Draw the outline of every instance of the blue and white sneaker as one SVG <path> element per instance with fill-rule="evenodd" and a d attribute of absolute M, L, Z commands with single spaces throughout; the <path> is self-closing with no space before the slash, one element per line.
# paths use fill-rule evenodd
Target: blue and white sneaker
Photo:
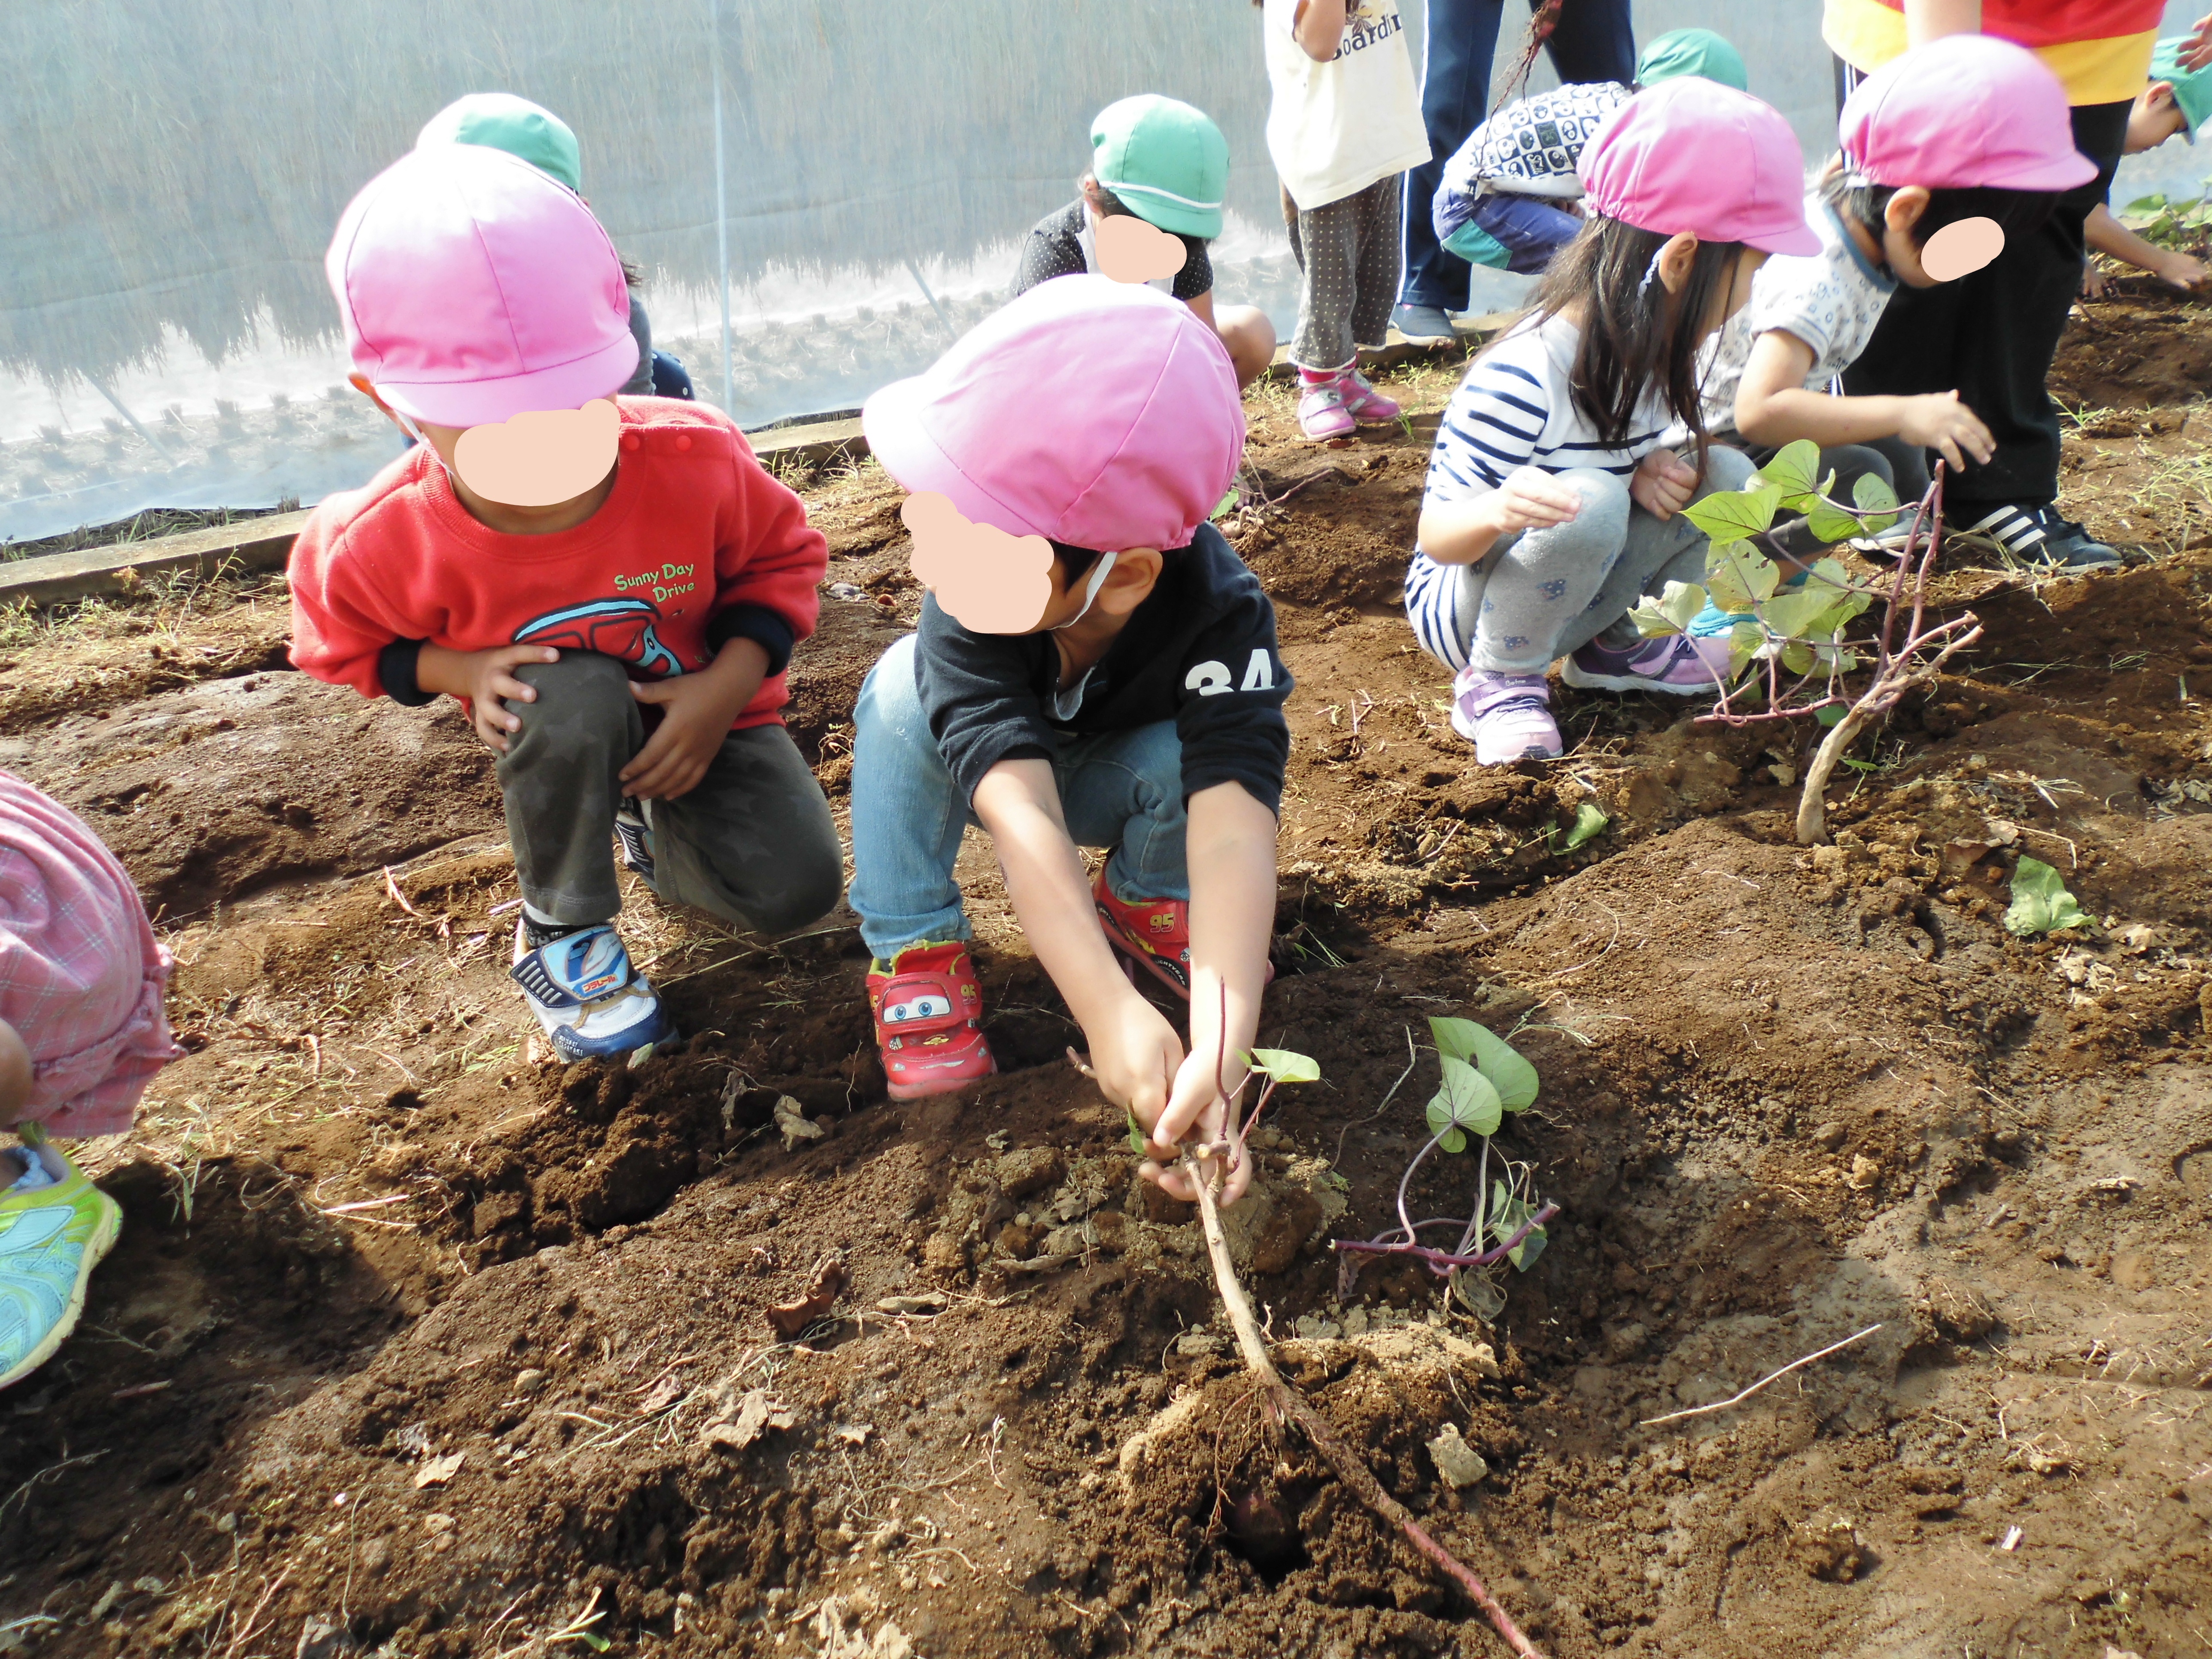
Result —
<path fill-rule="evenodd" d="M 0 1161 L 0 1178 L 10 1181 L 0 1197 L 0 1390 L 30 1375 L 52 1356 L 70 1334 L 81 1316 L 91 1273 L 116 1242 L 122 1211 L 32 1126 L 24 1126 L 20 1156 L 31 1170 L 17 1177 L 13 1158 Z"/>
<path fill-rule="evenodd" d="M 650 884 L 654 873 L 648 804 L 640 799 L 624 799 L 617 808 L 614 823 L 624 866 Z"/>
<path fill-rule="evenodd" d="M 647 981 L 632 967 L 623 943 L 611 926 L 601 924 L 568 934 L 531 950 L 523 924 L 518 921 L 511 976 L 523 989 L 558 1056 L 565 1060 L 626 1056 L 643 1046 L 672 1040 L 676 1032 Z"/>

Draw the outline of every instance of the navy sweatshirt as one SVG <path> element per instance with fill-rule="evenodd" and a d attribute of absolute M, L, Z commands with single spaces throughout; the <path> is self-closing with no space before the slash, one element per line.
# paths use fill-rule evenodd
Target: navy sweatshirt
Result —
<path fill-rule="evenodd" d="M 1050 634 L 1007 635 L 970 633 L 940 609 L 933 596 L 924 603 L 915 660 L 919 697 L 946 765 L 969 800 L 985 775 L 1002 759 L 1052 757 L 1066 740 L 1174 720 L 1181 741 L 1184 798 L 1222 782 L 1235 781 L 1272 811 L 1279 812 L 1290 740 L 1282 707 L 1294 684 L 1278 653 L 1273 610 L 1260 583 L 1210 523 L 1188 548 L 1166 553 L 1159 580 L 1080 685 L 1059 693 L 1060 656 Z"/>

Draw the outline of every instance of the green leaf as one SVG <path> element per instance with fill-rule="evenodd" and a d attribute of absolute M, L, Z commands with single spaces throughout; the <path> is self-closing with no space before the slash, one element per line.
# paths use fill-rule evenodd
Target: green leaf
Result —
<path fill-rule="evenodd" d="M 1819 445 L 1812 441 L 1801 439 L 1787 444 L 1758 470 L 1757 477 L 1765 483 L 1780 486 L 1784 501 L 1803 496 L 1814 488 L 1820 453 Z"/>
<path fill-rule="evenodd" d="M 1691 620 L 1705 609 L 1708 601 L 1707 592 L 1699 585 L 1668 582 L 1659 600 L 1661 609 L 1669 620 L 1675 623 L 1677 631 L 1686 628 Z"/>
<path fill-rule="evenodd" d="M 1638 600 L 1629 614 L 1643 638 L 1667 637 L 1680 635 L 1685 629 L 1665 613 L 1659 598 L 1647 595 Z"/>
<path fill-rule="evenodd" d="M 1468 1143 L 1465 1133 L 1455 1126 L 1443 1131 L 1438 1144 L 1445 1152 L 1455 1154 L 1464 1150 Z"/>
<path fill-rule="evenodd" d="M 1584 801 L 1578 807 L 1576 818 L 1564 845 L 1563 851 L 1572 852 L 1604 832 L 1610 822 L 1609 816 L 1593 802 Z"/>
<path fill-rule="evenodd" d="M 1867 517 L 1863 520 L 1869 533 L 1880 532 L 1892 526 L 1899 515 L 1896 510 L 1899 503 L 1893 490 L 1877 473 L 1862 473 L 1854 483 L 1853 501 Z"/>
<path fill-rule="evenodd" d="M 1833 727 L 1844 719 L 1848 711 L 1844 706 L 1831 704 L 1814 710 L 1814 717 L 1818 724 L 1825 727 Z"/>
<path fill-rule="evenodd" d="M 1794 674 L 1802 675 L 1810 672 L 1816 661 L 1814 649 L 1800 641 L 1792 641 L 1784 645 L 1780 653 L 1781 665 L 1785 672 Z"/>
<path fill-rule="evenodd" d="M 1484 1137 L 1494 1133 L 1502 1121 L 1504 1110 L 1497 1088 L 1474 1066 L 1447 1053 L 1440 1055 L 1443 1076 L 1440 1088 L 1427 1105 L 1426 1118 L 1432 1133 L 1447 1134 L 1453 1130 L 1466 1130 Z"/>
<path fill-rule="evenodd" d="M 2136 198 L 2130 202 L 2120 211 L 2124 215 L 2154 215 L 2168 206 L 2168 198 L 2161 192 Z"/>
<path fill-rule="evenodd" d="M 1263 1073 L 1278 1084 L 1300 1083 L 1318 1081 L 1322 1074 L 1317 1062 L 1308 1056 L 1291 1051 L 1266 1048 L 1255 1048 L 1242 1057 L 1249 1069 Z"/>
<path fill-rule="evenodd" d="M 1479 1023 L 1460 1018 L 1430 1017 L 1432 1037 L 1441 1056 L 1473 1065 L 1494 1089 L 1505 1110 L 1520 1111 L 1534 1102 L 1540 1083 L 1534 1067 L 1510 1045 Z"/>
<path fill-rule="evenodd" d="M 2017 935 L 2028 936 L 2083 924 L 2087 920 L 2054 867 L 2024 854 L 2018 860 L 2012 882 L 2012 902 L 2002 921 L 2007 928 Z"/>
<path fill-rule="evenodd" d="M 1492 1243 L 1502 1246 L 1526 1224 L 1537 1208 L 1509 1189 L 1503 1182 L 1495 1183 L 1488 1226 Z M 1531 1230 L 1524 1239 L 1506 1255 L 1517 1270 L 1526 1271 L 1540 1254 L 1547 1242 L 1542 1227 Z"/>
<path fill-rule="evenodd" d="M 1835 605 L 1835 592 L 1808 583 L 1805 587 L 1777 595 L 1760 607 L 1759 617 L 1771 633 L 1785 640 L 1802 640 L 1809 637 L 1812 626 Z"/>
<path fill-rule="evenodd" d="M 1782 578 L 1781 568 L 1770 558 L 1746 550 L 1743 544 L 1736 544 L 1726 548 L 1715 547 L 1709 551 L 1706 588 L 1711 601 L 1723 611 L 1736 614 L 1752 611 L 1773 595 Z"/>
<path fill-rule="evenodd" d="M 1133 1113 L 1125 1109 L 1127 1129 L 1127 1142 L 1132 1151 L 1140 1156 L 1146 1153 L 1149 1144 L 1147 1136 Z"/>
<path fill-rule="evenodd" d="M 1767 636 L 1765 629 L 1757 622 L 1747 621 L 1735 625 L 1729 635 L 1731 654 L 1729 677 L 1731 682 L 1741 677 L 1745 668 L 1765 642 Z"/>
<path fill-rule="evenodd" d="M 1771 523 L 1784 492 L 1779 485 L 1767 484 L 1754 490 L 1714 492 L 1685 507 L 1682 514 L 1707 535 L 1715 545 L 1729 545 L 1766 529 Z"/>
<path fill-rule="evenodd" d="M 1813 502 L 1808 513 L 1808 527 L 1810 532 L 1823 543 L 1833 543 L 1863 533 L 1863 527 L 1858 518 L 1823 501 Z"/>
<path fill-rule="evenodd" d="M 1209 515 L 1209 520 L 1217 520 L 1238 505 L 1238 492 L 1233 486 L 1224 496 Z"/>

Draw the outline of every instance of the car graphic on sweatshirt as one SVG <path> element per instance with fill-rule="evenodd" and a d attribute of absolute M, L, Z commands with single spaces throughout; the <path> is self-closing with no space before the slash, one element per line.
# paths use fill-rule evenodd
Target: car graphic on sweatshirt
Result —
<path fill-rule="evenodd" d="M 535 617 L 515 630 L 514 642 L 599 653 L 633 664 L 653 676 L 672 677 L 687 672 L 677 656 L 660 639 L 654 626 L 662 617 L 657 605 L 639 598 L 614 598 L 569 606 Z"/>

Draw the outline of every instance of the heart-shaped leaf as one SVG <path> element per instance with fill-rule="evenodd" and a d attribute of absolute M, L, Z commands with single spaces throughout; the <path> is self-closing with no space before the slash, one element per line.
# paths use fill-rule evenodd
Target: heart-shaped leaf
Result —
<path fill-rule="evenodd" d="M 1522 1230 L 1537 1208 L 1509 1189 L 1502 1182 L 1495 1184 L 1488 1225 L 1493 1243 L 1502 1245 Z M 1506 1255 L 1516 1269 L 1525 1272 L 1541 1252 L 1547 1241 L 1542 1227 L 1533 1228 Z"/>
<path fill-rule="evenodd" d="M 1767 484 L 1751 490 L 1713 492 L 1682 508 L 1683 514 L 1717 546 L 1741 541 L 1765 530 L 1771 523 L 1784 492 L 1779 485 Z"/>
<path fill-rule="evenodd" d="M 1781 665 L 1785 672 L 1799 675 L 1809 673 L 1815 665 L 1816 659 L 1814 648 L 1800 641 L 1793 641 L 1784 644 L 1780 653 Z"/>
<path fill-rule="evenodd" d="M 1855 482 L 1852 493 L 1854 502 L 1867 517 L 1863 520 L 1868 533 L 1877 532 L 1892 526 L 1899 515 L 1898 512 L 1899 501 L 1893 488 L 1876 473 L 1862 473 Z"/>
<path fill-rule="evenodd" d="M 1766 639 L 1765 630 L 1756 622 L 1747 621 L 1737 624 L 1731 629 L 1729 636 L 1731 655 L 1729 678 L 1732 682 L 1739 678 Z"/>
<path fill-rule="evenodd" d="M 1432 1133 L 1446 1136 L 1446 1151 L 1460 1150 L 1449 1143 L 1451 1133 L 1461 1130 L 1484 1136 L 1494 1133 L 1503 1119 L 1503 1108 L 1497 1088 L 1473 1066 L 1447 1053 L 1440 1055 L 1442 1079 L 1440 1088 L 1427 1105 L 1426 1118 Z"/>
<path fill-rule="evenodd" d="M 1538 1074 L 1528 1062 L 1501 1038 L 1480 1024 L 1462 1018 L 1430 1017 L 1431 1033 L 1440 1055 L 1473 1065 L 1494 1089 L 1504 1110 L 1516 1111 L 1523 1109 L 1534 1100 L 1539 1086 Z"/>
<path fill-rule="evenodd" d="M 1706 588 L 1711 601 L 1726 612 L 1739 613 L 1751 611 L 1774 595 L 1783 574 L 1777 562 L 1739 544 L 1724 548 L 1716 547 L 1709 551 Z"/>
<path fill-rule="evenodd" d="M 1865 533 L 1860 520 L 1850 513 L 1830 505 L 1825 501 L 1818 501 L 1810 505 L 1808 515 L 1808 529 L 1822 543 L 1832 543 Z"/>
<path fill-rule="evenodd" d="M 1317 1062 L 1307 1055 L 1291 1051 L 1267 1048 L 1255 1048 L 1242 1058 L 1250 1070 L 1263 1073 L 1278 1084 L 1300 1083 L 1318 1081 L 1322 1074 Z"/>
<path fill-rule="evenodd" d="M 1759 469 L 1756 476 L 1763 482 L 1780 487 L 1784 500 L 1802 496 L 1814 489 L 1820 452 L 1817 442 L 1802 439 L 1788 443 Z"/>
<path fill-rule="evenodd" d="M 1659 598 L 1647 595 L 1638 600 L 1628 614 L 1643 638 L 1669 637 L 1681 634 L 1685 629 L 1665 613 Z"/>
<path fill-rule="evenodd" d="M 2087 919 L 2053 866 L 2023 854 L 2017 861 L 2011 886 L 2012 902 L 2002 920 L 2007 928 L 2017 935 L 2028 936 L 2083 924 Z"/>
<path fill-rule="evenodd" d="M 1565 842 L 1563 851 L 1572 852 L 1602 833 L 1610 823 L 1609 816 L 1593 802 L 1584 801 L 1578 807 L 1576 819 Z"/>

